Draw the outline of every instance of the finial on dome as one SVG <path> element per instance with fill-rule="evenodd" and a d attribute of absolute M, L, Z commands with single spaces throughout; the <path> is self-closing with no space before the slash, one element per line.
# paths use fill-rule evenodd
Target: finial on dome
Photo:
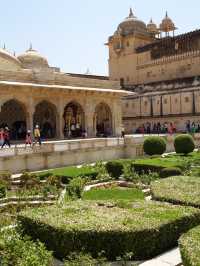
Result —
<path fill-rule="evenodd" d="M 14 50 L 13 55 L 16 56 L 16 52 Z"/>
<path fill-rule="evenodd" d="M 149 24 L 153 24 L 153 19 L 151 17 Z"/>
<path fill-rule="evenodd" d="M 166 18 L 168 18 L 168 11 L 166 11 Z"/>
<path fill-rule="evenodd" d="M 130 8 L 129 14 L 129 18 L 133 18 L 134 16 L 132 8 Z"/>
<path fill-rule="evenodd" d="M 30 43 L 29 50 L 30 51 L 32 51 L 33 50 L 32 43 Z"/>
<path fill-rule="evenodd" d="M 3 49 L 6 50 L 6 46 L 4 42 L 4 44 Z"/>

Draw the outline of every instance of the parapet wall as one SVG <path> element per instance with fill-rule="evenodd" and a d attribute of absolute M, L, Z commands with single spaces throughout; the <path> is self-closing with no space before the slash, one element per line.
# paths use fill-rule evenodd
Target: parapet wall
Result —
<path fill-rule="evenodd" d="M 4 149 L 0 150 L 0 170 L 8 170 L 14 173 L 20 173 L 25 170 L 30 171 L 35 171 L 73 165 L 77 165 L 86 163 L 90 163 L 102 160 L 103 161 L 122 158 L 135 158 L 143 155 L 143 148 L 144 137 L 140 137 L 126 136 L 125 139 L 119 138 L 86 139 L 80 140 L 73 140 L 53 142 L 44 144 L 40 147 L 36 145 L 34 148 L 16 147 L 9 149 Z M 173 142 L 168 138 L 167 151 L 169 152 L 173 151 Z"/>

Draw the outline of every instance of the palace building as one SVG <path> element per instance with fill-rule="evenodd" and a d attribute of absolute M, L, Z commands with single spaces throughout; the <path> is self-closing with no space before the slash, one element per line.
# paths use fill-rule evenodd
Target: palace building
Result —
<path fill-rule="evenodd" d="M 184 130 L 186 121 L 200 123 L 200 30 L 192 31 L 184 34 L 176 35 L 177 27 L 171 18 L 166 14 L 158 27 L 152 20 L 147 24 L 136 17 L 131 8 L 129 16 L 119 24 L 115 33 L 109 39 L 107 44 L 109 48 L 109 75 L 111 81 L 119 81 L 123 89 L 133 92 L 133 94 L 123 98 L 123 122 L 127 132 L 133 132 L 140 126 L 148 122 L 152 124 L 158 123 L 173 122 L 179 131 Z"/>
<path fill-rule="evenodd" d="M 31 47 L 24 54 L 17 56 L 10 53 L 4 49 L 0 49 L 0 127 L 9 127 L 12 140 L 24 140 L 27 129 L 32 131 L 36 124 L 40 126 L 43 139 L 62 139 L 70 137 L 75 138 L 84 135 L 89 137 L 102 136 L 117 136 L 121 134 L 121 98 L 128 92 L 120 90 L 120 86 L 118 81 L 111 81 L 106 77 L 65 73 L 61 72 L 59 68 L 50 67 L 47 59 Z"/>

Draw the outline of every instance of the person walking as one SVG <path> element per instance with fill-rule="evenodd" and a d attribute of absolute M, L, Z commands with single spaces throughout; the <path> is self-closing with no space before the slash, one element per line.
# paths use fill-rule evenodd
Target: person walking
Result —
<path fill-rule="evenodd" d="M 39 125 L 36 125 L 34 130 L 34 134 L 35 144 L 39 143 L 40 147 L 42 143 L 41 142 L 41 135 L 39 127 Z"/>
<path fill-rule="evenodd" d="M 4 142 L 4 129 L 2 128 L 0 128 L 0 146 L 2 146 Z"/>
<path fill-rule="evenodd" d="M 27 148 L 27 145 L 30 145 L 31 148 L 32 144 L 32 141 L 31 132 L 32 131 L 28 130 L 26 136 L 25 145 Z"/>
<path fill-rule="evenodd" d="M 9 129 L 10 128 L 6 127 L 3 134 L 3 139 L 4 139 L 3 143 L 1 147 L 2 148 L 6 145 L 8 145 L 10 149 L 11 144 L 10 146 L 10 134 Z"/>
<path fill-rule="evenodd" d="M 124 138 L 125 136 L 125 129 L 126 128 L 122 127 L 121 132 L 121 138 Z"/>

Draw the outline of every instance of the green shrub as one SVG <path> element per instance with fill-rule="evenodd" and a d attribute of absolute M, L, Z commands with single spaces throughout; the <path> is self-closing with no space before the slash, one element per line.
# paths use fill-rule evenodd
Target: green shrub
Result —
<path fill-rule="evenodd" d="M 47 251 L 45 247 L 42 243 L 38 241 L 34 242 L 32 241 L 27 237 L 21 237 L 19 233 L 12 229 L 13 230 L 5 230 L 1 232 L 0 241 L 0 265 L 5 266 L 9 266 L 13 265 L 18 266 L 48 266 L 53 265 L 53 258 L 51 252 Z"/>
<path fill-rule="evenodd" d="M 145 139 L 143 146 L 144 152 L 148 155 L 159 155 L 163 154 L 166 150 L 166 141 L 161 137 L 156 136 L 152 136 Z"/>
<path fill-rule="evenodd" d="M 177 176 L 182 175 L 182 172 L 180 168 L 175 168 L 176 167 L 172 168 L 166 168 L 161 170 L 160 175 L 161 178 L 166 178 L 172 176 Z"/>
<path fill-rule="evenodd" d="M 105 166 L 107 170 L 107 171 L 112 178 L 118 179 L 123 173 L 123 164 L 119 161 L 111 161 L 107 162 Z"/>
<path fill-rule="evenodd" d="M 179 240 L 179 246 L 184 266 L 199 266 L 200 264 L 200 226 L 199 226 L 197 227 L 196 227 L 187 232 L 188 233 L 183 234 Z"/>
<path fill-rule="evenodd" d="M 155 199 L 161 201 L 171 202 L 171 203 L 183 205 L 196 207 L 200 208 L 200 178 L 189 176 L 173 176 L 175 177 L 170 177 L 163 179 L 161 179 L 151 183 L 151 190 L 153 199 Z"/>
<path fill-rule="evenodd" d="M 54 206 L 38 208 L 36 212 L 29 209 L 24 210 L 18 217 L 18 221 L 21 225 L 25 235 L 28 234 L 34 239 L 38 239 L 46 244 L 48 249 L 53 251 L 56 257 L 62 259 L 67 257 L 73 252 L 82 252 L 89 253 L 93 258 L 97 258 L 100 252 L 105 251 L 104 256 L 109 260 L 115 260 L 118 256 L 122 257 L 128 253 L 132 253 L 131 260 L 142 260 L 151 258 L 177 245 L 177 241 L 181 234 L 187 231 L 200 223 L 200 210 L 196 208 L 179 206 L 173 206 L 169 204 L 154 202 L 146 202 L 144 201 L 134 202 L 127 207 L 120 208 L 115 202 L 95 202 L 78 200 L 80 201 L 72 201 L 62 206 Z"/>
<path fill-rule="evenodd" d="M 174 141 L 174 145 L 176 153 L 182 154 L 186 154 L 190 153 L 194 151 L 195 147 L 194 141 L 191 135 L 185 134 L 181 134 L 176 137 Z"/>
<path fill-rule="evenodd" d="M 67 196 L 68 196 L 72 199 L 77 199 L 78 197 L 78 199 L 82 197 L 84 187 L 85 183 L 84 179 L 81 178 L 81 177 L 77 177 L 73 179 L 72 179 L 69 184 L 68 186 L 67 184 L 66 190 Z"/>
<path fill-rule="evenodd" d="M 61 177 L 59 176 L 49 175 L 51 176 L 48 176 L 47 180 L 47 184 L 51 186 L 55 186 L 57 188 L 61 188 Z"/>
<path fill-rule="evenodd" d="M 7 189 L 6 184 L 2 181 L 0 181 L 0 198 L 5 198 L 6 197 L 6 193 Z"/>

